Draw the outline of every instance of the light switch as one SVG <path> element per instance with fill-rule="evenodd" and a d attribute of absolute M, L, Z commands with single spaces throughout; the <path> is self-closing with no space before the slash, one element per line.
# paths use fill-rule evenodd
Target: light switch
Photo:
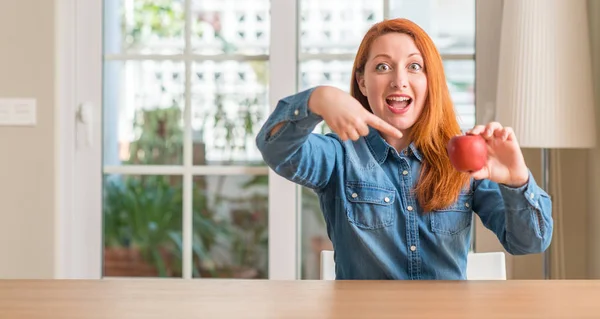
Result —
<path fill-rule="evenodd" d="M 29 98 L 14 98 L 8 99 L 0 99 L 0 125 L 5 126 L 30 126 L 36 124 L 36 100 Z"/>
<path fill-rule="evenodd" d="M 0 124 L 4 125 L 9 123 L 11 118 L 11 114 L 10 105 L 3 100 L 0 100 Z"/>

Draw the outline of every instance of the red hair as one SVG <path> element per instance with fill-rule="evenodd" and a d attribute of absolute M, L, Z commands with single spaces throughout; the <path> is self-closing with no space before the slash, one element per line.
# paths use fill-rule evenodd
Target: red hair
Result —
<path fill-rule="evenodd" d="M 446 146 L 450 138 L 461 133 L 447 85 L 441 57 L 433 42 L 423 29 L 409 20 L 403 19 L 390 19 L 373 25 L 364 37 L 357 52 L 353 67 L 350 94 L 360 102 L 366 110 L 372 112 L 367 99 L 360 91 L 358 81 L 358 76 L 363 74 L 372 44 L 376 38 L 387 33 L 396 32 L 409 35 L 414 41 L 424 60 L 424 68 L 427 79 L 427 96 L 422 113 L 410 131 L 408 137 L 415 145 L 423 156 L 423 162 L 418 183 L 414 191 L 418 202 L 425 212 L 440 209 L 447 207 L 456 201 L 462 189 L 469 183 L 470 175 L 455 170 L 451 164 L 446 150 Z"/>

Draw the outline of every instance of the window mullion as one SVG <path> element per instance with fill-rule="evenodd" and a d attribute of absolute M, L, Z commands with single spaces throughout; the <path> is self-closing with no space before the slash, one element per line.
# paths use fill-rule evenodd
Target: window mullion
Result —
<path fill-rule="evenodd" d="M 192 278 L 192 265 L 193 267 L 192 254 L 193 250 L 192 243 L 192 238 L 193 226 L 192 219 L 193 181 L 192 170 L 193 162 L 191 116 L 192 118 L 191 105 L 191 70 L 192 64 L 191 55 L 192 51 L 191 44 L 191 25 L 192 19 L 191 8 L 191 0 L 185 0 L 185 49 L 184 53 L 185 73 L 185 88 L 184 127 L 183 162 L 184 166 L 183 183 L 183 193 L 182 256 L 182 275 L 184 279 L 188 279 Z"/>
<path fill-rule="evenodd" d="M 383 0 L 383 18 L 385 19 L 389 19 L 390 17 L 390 1 L 392 0 Z"/>
<path fill-rule="evenodd" d="M 269 202 L 268 206 L 269 218 L 269 279 L 286 280 L 297 279 L 297 236 L 296 185 L 286 180 L 269 169 Z M 298 24 L 298 5 L 297 0 L 280 0 L 271 2 L 271 28 L 269 74 L 269 102 L 273 111 L 279 100 L 288 95 L 294 94 L 297 90 Z"/>

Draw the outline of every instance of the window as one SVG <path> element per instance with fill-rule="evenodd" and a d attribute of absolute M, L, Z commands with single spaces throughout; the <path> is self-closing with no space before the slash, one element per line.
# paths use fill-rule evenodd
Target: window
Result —
<path fill-rule="evenodd" d="M 104 53 L 104 259 L 103 276 L 213 277 L 267 278 L 268 245 L 267 226 L 268 172 L 254 144 L 254 137 L 269 111 L 268 92 L 268 62 L 270 25 L 269 0 L 222 1 L 182 0 L 105 0 Z"/>
<path fill-rule="evenodd" d="M 287 264 L 302 269 L 297 278 L 318 278 L 319 251 L 330 248 L 316 196 L 306 189 L 277 180 L 264 164 L 254 144 L 254 136 L 273 107 L 274 100 L 288 93 L 279 83 L 295 83 L 293 90 L 298 91 L 318 84 L 329 84 L 348 91 L 354 55 L 363 35 L 372 24 L 387 17 L 406 17 L 420 24 L 434 39 L 444 58 L 449 85 L 463 128 L 474 125 L 474 78 L 475 0 L 288 0 L 284 3 L 264 0 L 104 0 L 103 135 L 103 276 L 126 276 L 268 278 L 278 264 L 272 262 L 291 250 L 298 260 Z M 286 214 L 293 223 L 299 223 L 298 234 L 287 236 L 284 230 L 269 229 L 269 220 L 279 225 L 280 214 Z M 279 200 L 289 197 L 290 190 L 298 192 L 297 202 Z M 289 67 L 290 72 L 274 67 L 274 63 Z M 281 42 L 294 34 L 299 34 L 297 39 Z M 291 13 L 296 19 L 281 19 Z M 286 34 L 271 34 L 283 28 Z M 285 46 L 293 42 L 293 52 Z M 322 124 L 317 130 L 327 131 Z"/>

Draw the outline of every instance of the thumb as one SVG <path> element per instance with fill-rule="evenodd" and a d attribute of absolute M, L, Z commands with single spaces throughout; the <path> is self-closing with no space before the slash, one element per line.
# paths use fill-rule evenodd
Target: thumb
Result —
<path fill-rule="evenodd" d="M 469 175 L 472 175 L 470 176 L 477 180 L 481 180 L 484 179 L 489 178 L 489 171 L 486 165 L 484 167 L 477 171 L 473 172 Z"/>

